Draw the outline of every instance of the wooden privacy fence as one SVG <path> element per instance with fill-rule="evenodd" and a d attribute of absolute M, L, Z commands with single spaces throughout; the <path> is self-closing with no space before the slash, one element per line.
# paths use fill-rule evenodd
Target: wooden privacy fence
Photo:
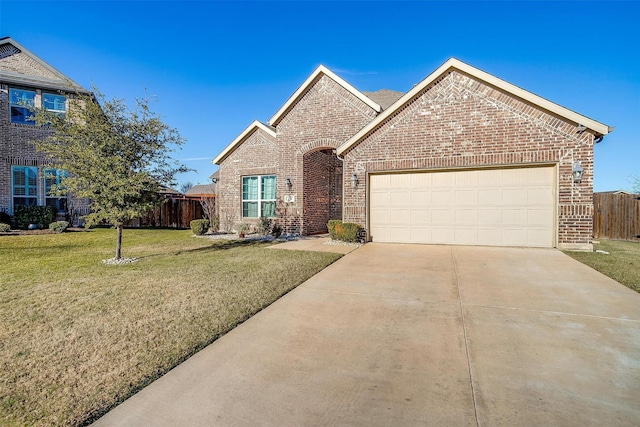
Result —
<path fill-rule="evenodd" d="M 179 198 L 167 198 L 163 203 L 151 210 L 141 218 L 132 221 L 127 225 L 131 227 L 156 227 L 179 228 L 189 228 L 191 220 L 203 218 L 203 210 L 199 199 Z"/>
<path fill-rule="evenodd" d="M 603 238 L 640 241 L 640 196 L 629 194 L 594 193 L 594 209 L 593 232 L 594 238 Z"/>

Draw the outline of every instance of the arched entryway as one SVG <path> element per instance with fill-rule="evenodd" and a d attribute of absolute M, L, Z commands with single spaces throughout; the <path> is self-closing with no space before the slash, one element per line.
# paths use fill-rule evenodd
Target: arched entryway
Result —
<path fill-rule="evenodd" d="M 303 207 L 303 234 L 318 234 L 327 232 L 327 221 L 342 218 L 342 162 L 336 155 L 333 148 L 325 148 L 303 154 L 303 163 L 304 200 Z"/>

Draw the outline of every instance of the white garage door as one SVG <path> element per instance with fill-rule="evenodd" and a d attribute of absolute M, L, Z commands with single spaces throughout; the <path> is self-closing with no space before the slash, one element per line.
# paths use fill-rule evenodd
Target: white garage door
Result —
<path fill-rule="evenodd" d="M 370 226 L 372 241 L 379 242 L 542 247 L 553 247 L 555 242 L 555 167 L 524 168 L 388 174 L 370 176 Z"/>

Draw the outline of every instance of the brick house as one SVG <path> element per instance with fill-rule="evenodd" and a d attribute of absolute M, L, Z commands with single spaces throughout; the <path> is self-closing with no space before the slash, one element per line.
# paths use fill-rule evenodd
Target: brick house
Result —
<path fill-rule="evenodd" d="M 54 206 L 60 215 L 64 215 L 72 204 L 67 198 L 53 197 L 49 195 L 49 188 L 59 181 L 64 172 L 48 167 L 43 155 L 37 152 L 31 141 L 44 137 L 47 131 L 30 120 L 29 106 L 43 107 L 63 115 L 67 111 L 69 100 L 75 93 L 90 93 L 88 91 L 43 61 L 9 37 L 0 38 L 0 213 L 12 215 L 15 207 L 21 205 L 47 205 Z M 86 209 L 86 202 L 78 201 L 77 206 L 79 210 Z"/>
<path fill-rule="evenodd" d="M 381 242 L 544 247 L 581 250 L 592 249 L 593 185 L 593 145 L 614 129 L 535 95 L 455 59 L 450 59 L 405 94 L 383 91 L 363 94 L 321 65 L 315 70 L 265 125 L 255 120 L 212 161 L 220 166 L 217 192 L 220 215 L 251 223 L 261 215 L 276 218 L 286 232 L 306 234 L 325 232 L 328 219 L 341 219 L 361 225 L 366 231 L 368 240 Z"/>

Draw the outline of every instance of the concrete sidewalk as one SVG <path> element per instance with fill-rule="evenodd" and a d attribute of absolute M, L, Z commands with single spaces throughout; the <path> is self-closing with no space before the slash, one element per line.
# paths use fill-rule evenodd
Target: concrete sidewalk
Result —
<path fill-rule="evenodd" d="M 347 255 L 99 419 L 96 426 L 211 426 L 408 425 L 495 426 L 532 425 L 631 426 L 640 424 L 640 295 L 555 250 L 368 244 Z"/>
<path fill-rule="evenodd" d="M 359 247 L 359 245 L 351 244 L 338 244 L 340 243 L 331 244 L 330 239 L 327 235 L 320 235 L 316 236 L 304 236 L 296 240 L 289 241 L 275 244 L 269 247 L 271 249 L 302 250 L 324 252 L 330 252 L 344 254 L 350 253 Z"/>

